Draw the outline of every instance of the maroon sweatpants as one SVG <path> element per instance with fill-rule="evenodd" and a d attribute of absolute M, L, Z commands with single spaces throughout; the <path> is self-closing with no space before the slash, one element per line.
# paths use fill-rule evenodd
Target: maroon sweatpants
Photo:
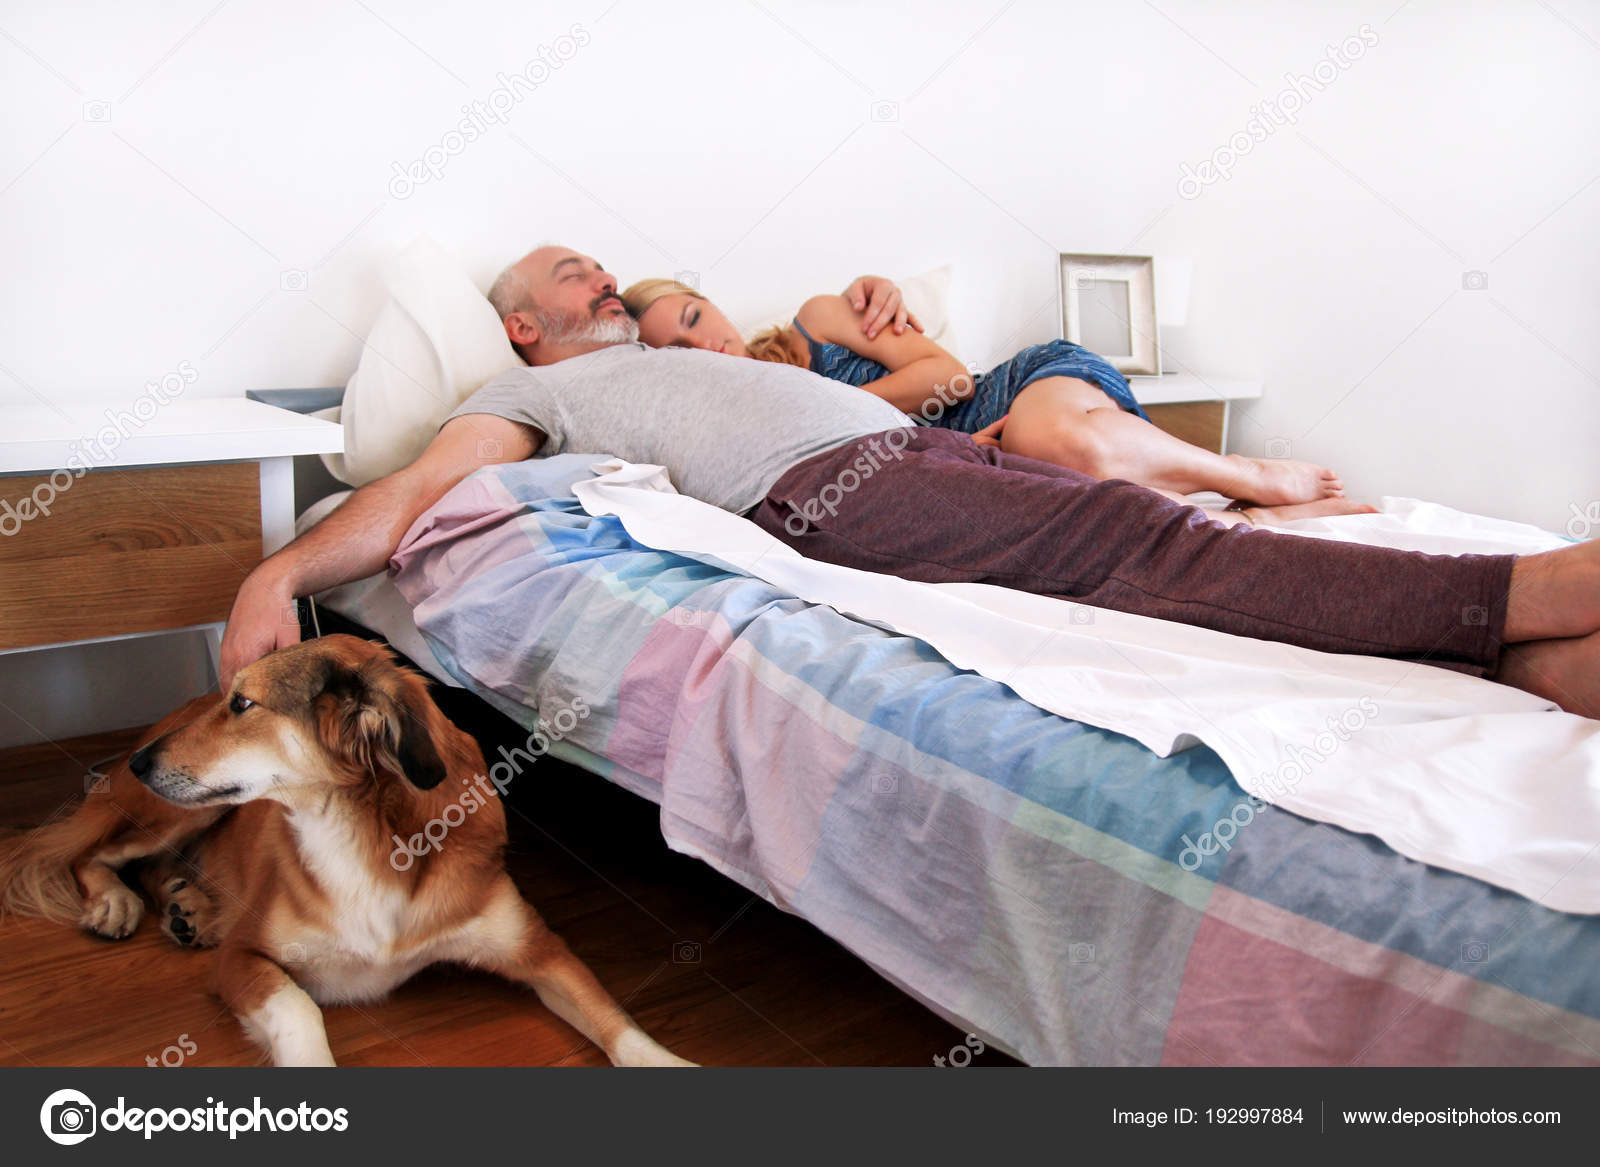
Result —
<path fill-rule="evenodd" d="M 810 458 L 790 468 L 749 516 L 770 533 L 811 558 L 922 581 L 991 583 L 1103 607 L 1321 650 L 1414 659 L 1482 676 L 1498 663 L 1513 555 L 1440 556 L 1317 539 L 1212 523 L 1201 512 L 1124 480 L 1098 480 L 1076 471 L 979 446 L 967 435 L 935 427 L 875 434 Z"/>

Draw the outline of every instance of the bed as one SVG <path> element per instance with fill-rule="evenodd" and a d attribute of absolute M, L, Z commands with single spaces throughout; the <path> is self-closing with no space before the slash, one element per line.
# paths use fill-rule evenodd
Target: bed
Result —
<path fill-rule="evenodd" d="M 1130 738 L 1041 711 L 998 682 L 954 667 L 923 642 L 797 599 L 755 579 L 637 544 L 617 521 L 588 515 L 571 491 L 595 459 L 566 455 L 480 471 L 445 498 L 489 491 L 513 512 L 439 525 L 427 543 L 401 547 L 392 575 L 324 593 L 318 602 L 381 634 L 443 682 L 465 688 L 528 731 L 527 754 L 551 753 L 659 804 L 665 842 L 814 925 L 945 1018 L 1033 1065 L 1433 1064 L 1594 1065 L 1600 1054 L 1600 918 L 1555 912 L 1510 892 L 1404 858 L 1377 840 L 1250 802 L 1215 753 L 1202 746 L 1162 758 Z M 1234 824 L 1224 847 L 1190 846 L 1226 820 Z M 338 501 L 330 498 L 303 517 L 308 525 Z"/>

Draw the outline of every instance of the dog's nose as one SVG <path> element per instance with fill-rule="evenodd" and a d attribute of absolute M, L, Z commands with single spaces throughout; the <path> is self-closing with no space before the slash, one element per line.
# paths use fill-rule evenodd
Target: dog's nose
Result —
<path fill-rule="evenodd" d="M 130 756 L 128 764 L 135 777 L 142 779 L 152 767 L 152 759 L 150 747 L 148 745 L 137 750 Z"/>

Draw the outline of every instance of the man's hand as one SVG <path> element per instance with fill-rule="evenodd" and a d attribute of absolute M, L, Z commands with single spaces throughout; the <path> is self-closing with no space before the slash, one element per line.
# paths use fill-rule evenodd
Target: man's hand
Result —
<path fill-rule="evenodd" d="M 975 432 L 972 436 L 975 443 L 980 446 L 988 446 L 1001 449 L 1001 434 L 1009 416 L 1008 413 L 994 423 Z"/>
<path fill-rule="evenodd" d="M 843 294 L 854 310 L 861 315 L 860 323 L 862 331 L 869 339 L 875 339 L 887 324 L 896 335 L 903 334 L 907 325 L 919 332 L 924 331 L 921 322 L 904 307 L 902 293 L 893 281 L 882 276 L 860 276 L 846 288 Z"/>
<path fill-rule="evenodd" d="M 228 691 L 238 671 L 268 653 L 300 642 L 300 631 L 294 604 L 296 595 L 313 595 L 333 587 L 385 571 L 403 536 L 419 515 L 465 477 L 489 464 L 524 460 L 537 452 L 545 436 L 535 428 L 488 414 L 467 414 L 446 422 L 420 456 L 405 468 L 361 487 L 315 526 L 261 564 L 243 581 L 232 609 L 221 646 L 219 666 L 221 686 Z"/>
<path fill-rule="evenodd" d="M 258 568 L 241 585 L 228 619 L 220 650 L 219 680 L 221 692 L 228 693 L 237 671 L 276 649 L 299 643 L 300 629 L 294 597 L 289 589 Z"/>

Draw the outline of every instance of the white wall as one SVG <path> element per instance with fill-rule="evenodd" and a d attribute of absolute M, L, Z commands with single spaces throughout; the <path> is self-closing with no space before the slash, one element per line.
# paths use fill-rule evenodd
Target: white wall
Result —
<path fill-rule="evenodd" d="M 1164 334 L 1168 368 L 1265 379 L 1268 395 L 1234 428 L 1235 449 L 1260 454 L 1270 438 L 1340 469 L 1355 495 L 1412 494 L 1558 528 L 1600 495 L 1600 283 L 1595 277 L 1600 181 L 1600 6 L 1595 3 L 1274 3 L 816 2 L 352 2 L 6 3 L 0 9 L 0 256 L 0 400 L 126 398 L 185 359 L 201 373 L 192 395 L 344 382 L 379 301 L 374 269 L 384 255 L 424 230 L 459 249 L 480 282 L 535 242 L 554 239 L 588 250 L 626 279 L 686 271 L 750 325 L 863 269 L 901 274 L 954 260 L 956 318 L 967 359 L 988 362 L 1056 333 L 1055 252 L 1108 250 L 1194 260 L 1188 324 Z M 1180 166 L 1208 159 L 1268 100 L 1366 25 L 1376 42 L 1195 199 L 1179 196 Z M 394 167 L 417 159 L 541 48 L 574 54 L 433 180 L 395 198 Z M 1487 272 L 1487 289 L 1463 288 L 1465 271 Z"/>

